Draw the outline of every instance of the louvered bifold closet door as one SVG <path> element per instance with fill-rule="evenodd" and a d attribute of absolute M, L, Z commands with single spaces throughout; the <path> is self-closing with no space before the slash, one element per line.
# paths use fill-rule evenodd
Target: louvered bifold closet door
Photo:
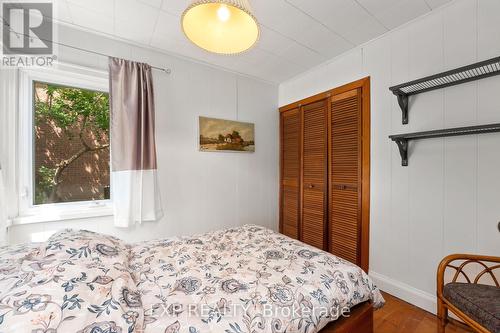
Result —
<path fill-rule="evenodd" d="M 361 136 L 362 114 L 361 93 L 357 89 L 338 95 L 332 96 L 330 118 L 331 125 L 330 134 L 330 177 L 329 184 L 330 188 L 329 195 L 329 249 L 331 253 L 359 265 L 360 261 L 361 203 Z"/>
<path fill-rule="evenodd" d="M 303 192 L 302 199 L 301 241 L 321 249 L 325 249 L 326 245 L 326 205 L 327 199 L 326 195 L 327 183 L 327 115 L 328 99 L 302 106 L 303 122 L 303 160 L 302 164 L 303 174 L 302 182 Z"/>
<path fill-rule="evenodd" d="M 290 237 L 297 239 L 299 238 L 299 223 L 300 201 L 300 171 L 301 151 L 300 147 L 301 141 L 301 116 L 298 108 L 289 111 L 281 113 L 281 192 L 280 223 L 282 233 Z"/>

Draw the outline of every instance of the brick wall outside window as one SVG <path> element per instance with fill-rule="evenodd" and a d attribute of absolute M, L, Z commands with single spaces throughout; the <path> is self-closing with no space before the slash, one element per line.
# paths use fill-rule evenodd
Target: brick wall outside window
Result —
<path fill-rule="evenodd" d="M 63 171 L 60 184 L 57 188 L 56 195 L 47 195 L 43 200 L 34 198 L 36 204 L 58 202 L 84 201 L 105 199 L 105 188 L 110 186 L 110 152 L 108 147 L 100 150 L 85 153 L 72 163 Z M 66 130 L 61 129 L 52 121 L 41 119 L 36 125 L 34 131 L 34 169 L 35 187 L 40 186 L 41 176 L 39 169 L 43 166 L 54 170 L 60 162 L 69 158 L 84 147 L 79 137 L 81 121 L 78 122 Z M 99 139 L 90 129 L 84 132 L 83 138 L 89 146 L 94 147 L 109 143 L 109 137 L 104 134 Z"/>

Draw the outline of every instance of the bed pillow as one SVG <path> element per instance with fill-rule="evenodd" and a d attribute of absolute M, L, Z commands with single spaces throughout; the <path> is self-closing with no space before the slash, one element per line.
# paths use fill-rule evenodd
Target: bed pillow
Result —
<path fill-rule="evenodd" d="M 0 276 L 0 333 L 14 332 L 67 332 L 88 333 L 93 332 L 124 333 L 136 331 L 142 327 L 144 314 L 140 296 L 136 290 L 135 283 L 126 268 L 130 251 L 125 242 L 114 237 L 87 231 L 64 230 L 50 237 L 48 241 L 39 245 L 40 252 L 27 247 L 24 254 L 17 252 L 4 252 L 0 260 L 9 260 L 10 256 L 19 263 L 9 271 Z"/>

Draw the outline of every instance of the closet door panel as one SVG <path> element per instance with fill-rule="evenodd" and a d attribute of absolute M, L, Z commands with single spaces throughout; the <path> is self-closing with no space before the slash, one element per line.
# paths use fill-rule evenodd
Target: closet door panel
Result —
<path fill-rule="evenodd" d="M 330 226 L 330 252 L 336 255 L 354 263 L 358 263 L 359 234 L 358 229 L 359 221 L 358 194 L 356 190 L 343 190 L 334 188 L 331 195 Z"/>
<path fill-rule="evenodd" d="M 324 250 L 326 243 L 326 215 L 327 161 L 327 114 L 328 100 L 323 100 L 302 107 L 303 117 L 303 161 L 302 165 L 303 171 L 302 179 L 303 189 L 302 221 L 301 228 L 301 241 Z"/>
<path fill-rule="evenodd" d="M 330 125 L 330 183 L 329 206 L 329 242 L 330 252 L 336 255 L 359 265 L 360 261 L 361 200 L 361 124 L 361 93 L 356 89 L 339 95 L 333 96 L 331 104 Z"/>
<path fill-rule="evenodd" d="M 286 112 L 281 113 L 281 179 L 280 220 L 281 232 L 289 237 L 299 239 L 300 190 L 300 182 L 301 168 L 300 164 L 301 152 L 300 146 L 301 138 L 301 117 L 298 109 L 294 109 Z"/>

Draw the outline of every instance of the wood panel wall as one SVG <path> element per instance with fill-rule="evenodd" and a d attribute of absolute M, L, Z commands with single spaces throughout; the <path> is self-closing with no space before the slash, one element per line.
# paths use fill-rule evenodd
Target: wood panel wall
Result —
<path fill-rule="evenodd" d="M 423 307 L 430 312 L 435 311 L 435 303 L 429 295 L 434 295 L 436 290 L 435 272 L 439 261 L 449 253 L 500 254 L 500 234 L 496 226 L 500 220 L 500 176 L 500 134 L 493 134 L 433 139 L 418 142 L 412 147 L 409 167 L 402 167 L 398 147 L 387 137 L 392 134 L 422 131 L 427 129 L 453 127 L 500 122 L 500 76 L 419 95 L 410 101 L 410 124 L 401 125 L 401 111 L 396 98 L 387 90 L 390 86 L 500 55 L 500 0 L 456 0 L 404 26 L 332 60 L 327 66 L 321 66 L 280 85 L 280 106 L 359 78 L 368 73 L 371 77 L 372 150 L 371 169 L 371 244 L 370 269 L 378 284 L 405 300 Z"/>

